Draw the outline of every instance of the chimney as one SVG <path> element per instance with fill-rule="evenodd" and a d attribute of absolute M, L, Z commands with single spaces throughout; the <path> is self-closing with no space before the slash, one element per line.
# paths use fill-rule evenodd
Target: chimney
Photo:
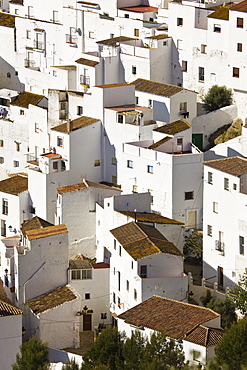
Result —
<path fill-rule="evenodd" d="M 67 131 L 68 133 L 72 132 L 73 124 L 71 120 L 68 120 L 67 123 Z"/>

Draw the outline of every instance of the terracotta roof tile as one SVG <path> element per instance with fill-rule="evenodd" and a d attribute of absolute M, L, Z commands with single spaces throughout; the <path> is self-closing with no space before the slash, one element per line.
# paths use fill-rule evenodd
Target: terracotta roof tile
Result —
<path fill-rule="evenodd" d="M 135 89 L 138 91 L 146 92 L 151 94 L 163 96 L 168 97 L 170 97 L 186 89 L 183 88 L 178 86 L 158 82 L 142 79 L 140 78 L 129 84 L 131 85 L 135 85 Z"/>
<path fill-rule="evenodd" d="M 98 62 L 93 60 L 82 58 L 80 58 L 75 61 L 76 63 L 89 66 L 94 67 L 100 63 Z"/>
<path fill-rule="evenodd" d="M 197 327 L 188 334 L 185 336 L 186 341 L 192 342 L 202 346 L 208 347 L 217 345 L 222 339 L 224 334 L 224 330 L 223 329 L 219 329 L 211 328 L 201 325 Z"/>
<path fill-rule="evenodd" d="M 24 108 L 28 108 L 29 104 L 35 105 L 39 105 L 38 104 L 44 96 L 42 95 L 34 94 L 29 92 L 23 91 L 25 92 L 22 92 L 10 103 L 15 106 L 19 106 Z"/>
<path fill-rule="evenodd" d="M 234 10 L 232 11 L 247 12 L 247 0 L 246 0 L 244 1 L 243 1 L 234 5 L 231 7 L 231 11 Z"/>
<path fill-rule="evenodd" d="M 162 133 L 169 135 L 174 135 L 178 133 L 186 130 L 190 128 L 192 126 L 185 120 L 181 119 L 164 125 L 155 129 L 154 130 L 154 131 Z"/>
<path fill-rule="evenodd" d="M 112 84 L 98 85 L 94 87 L 96 87 L 104 89 L 118 87 L 127 86 L 130 84 L 126 83 L 114 83 L 116 84 Z"/>
<path fill-rule="evenodd" d="M 239 177 L 244 174 L 247 173 L 247 158 L 243 157 L 235 156 L 237 157 L 231 157 L 222 159 L 214 160 L 207 161 L 203 162 L 203 164 L 210 167 L 221 171 L 235 176 Z"/>
<path fill-rule="evenodd" d="M 70 128 L 68 128 L 68 126 L 67 122 L 61 124 L 52 128 L 51 130 L 60 132 L 65 133 L 69 133 L 71 132 L 90 125 L 101 120 L 85 116 L 81 116 L 81 117 L 75 119 L 71 121 L 70 122 Z"/>
<path fill-rule="evenodd" d="M 28 190 L 28 178 L 25 176 L 18 175 L 11 177 L 4 180 L 0 181 L 0 191 L 6 193 L 14 195 L 17 195 L 27 190 Z"/>
<path fill-rule="evenodd" d="M 26 233 L 27 231 L 37 229 L 44 228 L 52 226 L 54 226 L 53 224 L 49 222 L 44 220 L 41 218 L 37 216 L 34 217 L 28 220 L 23 222 L 21 226 L 21 230 L 23 235 L 26 236 Z"/>
<path fill-rule="evenodd" d="M 108 39 L 102 40 L 95 42 L 98 44 L 108 45 L 111 46 L 115 46 L 120 43 L 129 41 L 136 40 L 136 38 L 129 37 L 123 36 L 117 36 L 119 37 L 115 37 Z"/>
<path fill-rule="evenodd" d="M 110 268 L 110 264 L 108 263 L 103 262 L 99 262 L 99 263 L 92 264 L 92 267 L 95 269 L 101 269 Z"/>
<path fill-rule="evenodd" d="M 158 11 L 158 8 L 157 7 L 141 5 L 137 5 L 139 6 L 125 7 L 119 9 L 129 11 L 135 12 L 139 12 L 143 13 L 148 12 L 153 12 Z"/>
<path fill-rule="evenodd" d="M 183 338 L 194 329 L 200 325 L 219 316 L 220 315 L 210 309 L 170 299 L 157 296 L 154 296 L 121 314 L 118 317 L 127 323 L 139 327 L 143 326 L 155 330 L 164 330 L 168 337 L 176 339 Z"/>
<path fill-rule="evenodd" d="M 81 183 L 69 185 L 62 187 L 57 188 L 57 192 L 60 194 L 72 192 L 82 190 L 84 190 L 90 187 L 95 188 L 99 188 L 109 190 L 113 190 L 120 191 L 122 190 L 116 187 L 110 186 L 103 184 L 94 182 L 87 180 L 85 180 Z"/>
<path fill-rule="evenodd" d="M 159 215 L 155 213 L 141 212 L 134 212 L 124 211 L 120 211 L 118 212 L 134 219 L 136 218 L 137 221 L 142 222 L 146 222 L 162 224 L 171 224 L 184 225 L 184 223 Z"/>
<path fill-rule="evenodd" d="M 136 260 L 153 254 L 160 253 L 165 253 L 174 255 L 183 256 L 183 255 L 175 245 L 167 240 L 156 228 L 151 226 L 139 223 L 131 222 L 129 223 L 114 229 L 110 231 L 127 252 L 130 256 Z"/>
<path fill-rule="evenodd" d="M 0 280 L 0 317 L 14 315 L 22 314 L 24 312 L 12 304 L 7 295 L 3 286 L 3 283 L 1 279 Z"/>
<path fill-rule="evenodd" d="M 66 286 L 62 286 L 49 292 L 32 299 L 27 302 L 28 307 L 33 311 L 33 313 L 37 315 L 43 312 L 56 307 L 63 304 L 67 302 L 69 302 L 77 298 L 73 291 L 72 291 L 70 287 Z"/>
<path fill-rule="evenodd" d="M 10 28 L 14 28 L 15 26 L 15 16 L 7 13 L 0 12 L 0 26 L 8 27 Z"/>
<path fill-rule="evenodd" d="M 8 2 L 15 4 L 23 5 L 24 1 L 25 0 L 12 0 Z"/>
<path fill-rule="evenodd" d="M 164 39 L 169 38 L 168 34 L 164 33 L 162 34 L 160 34 L 152 36 L 144 37 L 147 39 L 153 39 L 160 40 Z"/>
<path fill-rule="evenodd" d="M 26 235 L 29 240 L 33 240 L 47 237 L 59 234 L 67 233 L 68 231 L 66 225 L 62 224 L 60 225 L 52 226 L 39 229 L 32 230 L 28 230 L 26 231 Z"/>

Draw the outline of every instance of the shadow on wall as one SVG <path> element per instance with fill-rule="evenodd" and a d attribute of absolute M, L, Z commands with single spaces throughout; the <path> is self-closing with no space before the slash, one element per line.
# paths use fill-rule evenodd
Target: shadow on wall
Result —
<path fill-rule="evenodd" d="M 219 266 L 218 265 L 217 270 L 213 267 L 204 261 L 203 262 L 203 276 L 206 280 L 206 287 L 213 288 L 214 282 L 218 283 L 219 290 L 227 287 L 232 288 L 237 284 L 227 276 L 224 273 L 224 267 Z M 224 252 L 219 251 L 219 254 Z"/>
<path fill-rule="evenodd" d="M 182 67 L 179 62 L 179 49 L 182 49 L 182 45 L 181 45 L 178 43 L 183 41 L 181 40 L 177 40 L 178 44 L 176 46 L 175 44 L 173 40 L 172 39 L 172 44 L 171 48 L 172 58 L 171 56 L 172 62 L 172 80 L 171 84 L 178 86 L 182 86 L 183 84 L 183 78 Z"/>
<path fill-rule="evenodd" d="M 5 60 L 1 57 L 0 58 L 0 89 L 4 88 L 11 89 L 17 91 L 24 91 L 25 89 L 25 84 L 21 83 L 18 76 L 18 73 L 13 66 L 12 66 Z"/>

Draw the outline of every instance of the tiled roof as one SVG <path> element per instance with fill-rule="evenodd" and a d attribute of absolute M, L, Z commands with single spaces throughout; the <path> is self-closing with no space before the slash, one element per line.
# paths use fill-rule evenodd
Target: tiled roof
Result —
<path fill-rule="evenodd" d="M 147 148 L 150 149 L 154 149 L 158 147 L 168 141 L 171 140 L 171 137 L 168 137 L 168 136 L 154 143 Z"/>
<path fill-rule="evenodd" d="M 99 119 L 97 119 L 85 116 L 81 116 L 81 117 L 75 119 L 71 121 L 70 122 L 70 129 L 68 129 L 68 127 L 67 122 L 61 124 L 52 128 L 52 130 L 64 133 L 69 133 L 76 130 L 90 125 L 94 123 L 99 121 Z"/>
<path fill-rule="evenodd" d="M 14 306 L 8 298 L 4 289 L 2 280 L 0 278 L 0 317 L 14 315 L 22 314 L 24 312 L 18 308 Z"/>
<path fill-rule="evenodd" d="M 3 282 L 0 277 L 0 301 L 4 301 L 6 303 L 11 304 L 11 301 L 10 300 L 7 296 L 5 289 L 3 285 Z"/>
<path fill-rule="evenodd" d="M 27 230 L 26 233 L 27 238 L 30 240 L 38 239 L 47 237 L 59 234 L 67 233 L 68 231 L 66 225 L 62 224 L 61 225 L 51 226 L 39 229 L 31 230 Z"/>
<path fill-rule="evenodd" d="M 120 211 L 118 212 L 134 219 L 136 218 L 137 221 L 142 222 L 146 222 L 162 224 L 171 224 L 184 225 L 184 223 L 165 217 L 154 213 L 142 212 L 134 212 L 124 211 Z"/>
<path fill-rule="evenodd" d="M 145 13 L 146 12 L 153 12 L 158 11 L 158 8 L 157 7 L 141 5 L 137 5 L 139 6 L 127 7 L 120 8 L 120 10 L 124 10 L 129 11 Z"/>
<path fill-rule="evenodd" d="M 162 133 L 169 135 L 174 135 L 178 133 L 186 130 L 190 128 L 191 126 L 188 122 L 182 119 L 181 119 L 165 125 L 164 125 L 155 129 L 154 130 L 154 131 Z"/>
<path fill-rule="evenodd" d="M 161 297 L 154 295 L 154 296 L 121 314 L 118 317 L 127 323 L 139 327 L 143 326 L 155 330 L 163 330 L 167 336 L 176 339 L 183 338 L 194 329 L 200 325 L 219 316 L 220 315 L 210 309 L 166 298 Z"/>
<path fill-rule="evenodd" d="M 28 307 L 33 311 L 33 313 L 37 315 L 45 311 L 56 307 L 65 303 L 73 300 L 77 298 L 76 296 L 71 289 L 67 286 L 63 286 L 58 288 L 57 288 L 49 292 L 32 299 L 27 302 Z"/>
<path fill-rule="evenodd" d="M 229 7 L 224 6 L 220 7 L 220 8 L 216 10 L 212 13 L 208 15 L 208 18 L 213 18 L 225 20 L 229 20 Z"/>
<path fill-rule="evenodd" d="M 69 269 L 88 269 L 92 268 L 92 266 L 89 260 L 73 259 L 75 260 L 69 260 Z"/>
<path fill-rule="evenodd" d="M 101 262 L 93 264 L 92 263 L 92 267 L 95 269 L 101 269 L 110 268 L 110 264 L 108 263 Z"/>
<path fill-rule="evenodd" d="M 224 334 L 224 330 L 223 329 L 219 329 L 211 328 L 201 325 L 198 326 L 198 327 L 193 330 L 192 331 L 192 332 L 187 335 L 186 334 L 185 340 L 191 342 L 195 343 L 202 346 L 207 347 L 214 346 L 218 344 L 222 339 Z"/>
<path fill-rule="evenodd" d="M 102 40 L 95 42 L 98 44 L 102 44 L 111 46 L 115 46 L 120 43 L 128 41 L 136 40 L 136 38 L 129 37 L 123 36 L 117 36 L 119 37 L 115 37 L 108 39 Z"/>
<path fill-rule="evenodd" d="M 138 91 L 146 92 L 151 94 L 163 96 L 168 97 L 170 97 L 184 90 L 182 87 L 177 86 L 158 82 L 142 79 L 140 78 L 129 84 L 131 85 L 135 85 L 135 89 Z"/>
<path fill-rule="evenodd" d="M 136 260 L 154 254 L 160 253 L 164 253 L 173 255 L 184 256 L 175 245 L 167 240 L 156 228 L 151 226 L 139 223 L 131 222 L 129 223 L 114 229 L 110 231 L 131 257 Z"/>
<path fill-rule="evenodd" d="M 10 3 L 23 5 L 24 0 L 12 0 L 8 2 L 10 2 Z"/>
<path fill-rule="evenodd" d="M 9 193 L 7 194 L 17 195 L 27 190 L 28 190 L 28 179 L 26 176 L 16 175 L 18 176 L 14 176 L 1 181 L 0 182 L 0 192 Z"/>
<path fill-rule="evenodd" d="M 26 236 L 26 233 L 27 231 L 37 229 L 44 228 L 52 226 L 54 226 L 53 224 L 49 222 L 44 220 L 41 218 L 37 216 L 34 217 L 28 220 L 23 222 L 21 226 L 21 230 L 23 235 Z"/>
<path fill-rule="evenodd" d="M 230 10 L 242 12 L 247 12 L 247 0 L 243 1 L 239 3 L 233 5 Z"/>
<path fill-rule="evenodd" d="M 80 58 L 75 61 L 75 62 L 79 64 L 90 66 L 94 67 L 95 66 L 100 63 L 98 62 L 93 60 L 82 58 Z"/>
<path fill-rule="evenodd" d="M 7 13 L 0 12 L 0 26 L 8 27 L 10 28 L 14 28 L 15 26 L 15 16 Z"/>
<path fill-rule="evenodd" d="M 13 100 L 11 104 L 17 106 L 23 107 L 24 108 L 28 108 L 28 106 L 29 104 L 36 105 L 39 103 L 44 96 L 42 95 L 34 94 L 29 92 L 23 91 L 25 92 L 22 92 Z"/>
<path fill-rule="evenodd" d="M 169 38 L 168 34 L 162 33 L 164 34 L 153 35 L 155 36 L 149 36 L 145 38 L 147 39 L 155 39 L 160 40 L 164 39 Z"/>
<path fill-rule="evenodd" d="M 99 188 L 109 190 L 114 190 L 121 191 L 121 189 L 114 187 L 113 187 L 99 183 L 94 182 L 87 180 L 85 180 L 81 183 L 69 185 L 62 187 L 57 188 L 57 192 L 60 194 L 72 192 L 86 189 L 89 187 L 95 188 Z"/>
<path fill-rule="evenodd" d="M 222 159 L 206 161 L 202 163 L 210 167 L 221 171 L 235 176 L 239 177 L 244 174 L 247 173 L 247 158 L 237 156 L 235 157 L 231 157 Z"/>
<path fill-rule="evenodd" d="M 100 88 L 104 89 L 118 87 L 124 86 L 128 86 L 128 83 L 114 83 L 116 84 L 112 84 L 98 85 L 94 86 Z"/>

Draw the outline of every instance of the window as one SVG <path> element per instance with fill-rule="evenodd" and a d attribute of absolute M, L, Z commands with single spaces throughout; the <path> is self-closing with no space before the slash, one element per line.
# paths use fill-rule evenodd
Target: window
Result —
<path fill-rule="evenodd" d="M 16 147 L 16 151 L 18 151 L 19 153 L 20 149 L 20 143 L 15 141 Z"/>
<path fill-rule="evenodd" d="M 57 146 L 63 147 L 63 138 L 61 137 L 57 137 Z"/>
<path fill-rule="evenodd" d="M 133 161 L 131 160 L 127 160 L 127 167 L 129 168 L 133 168 Z"/>
<path fill-rule="evenodd" d="M 228 178 L 224 178 L 224 188 L 225 190 L 229 190 L 229 179 Z"/>
<path fill-rule="evenodd" d="M 214 213 L 218 213 L 218 203 L 217 202 L 213 202 L 213 211 Z"/>
<path fill-rule="evenodd" d="M 123 115 L 119 114 L 118 115 L 118 123 L 123 123 Z"/>
<path fill-rule="evenodd" d="M 137 67 L 136 66 L 132 66 L 132 74 L 134 74 L 135 75 L 137 71 Z"/>
<path fill-rule="evenodd" d="M 57 71 L 53 70 L 53 77 L 57 77 Z"/>
<path fill-rule="evenodd" d="M 187 72 L 187 61 L 184 61 L 183 59 L 182 64 L 182 70 L 183 72 Z"/>
<path fill-rule="evenodd" d="M 94 161 L 94 167 L 100 166 L 100 159 L 98 159 Z"/>
<path fill-rule="evenodd" d="M 151 110 L 152 108 L 152 103 L 153 103 L 151 99 L 149 99 L 148 102 L 148 106 Z"/>
<path fill-rule="evenodd" d="M 132 193 L 138 193 L 138 186 L 137 185 L 133 185 L 132 189 Z"/>
<path fill-rule="evenodd" d="M 15 9 L 15 15 L 19 15 L 19 9 Z"/>
<path fill-rule="evenodd" d="M 28 17 L 30 18 L 34 18 L 33 11 L 33 6 L 28 6 Z"/>
<path fill-rule="evenodd" d="M 4 142 L 1 138 L 0 143 L 0 147 L 3 147 L 4 146 Z"/>
<path fill-rule="evenodd" d="M 187 112 L 187 102 L 181 102 L 179 107 L 180 113 L 184 113 Z"/>
<path fill-rule="evenodd" d="M 116 303 L 116 295 L 113 291 L 113 303 Z"/>
<path fill-rule="evenodd" d="M 53 21 L 54 23 L 58 23 L 59 22 L 58 19 L 58 11 L 53 11 Z"/>
<path fill-rule="evenodd" d="M 129 18 L 129 14 L 125 14 L 124 16 L 125 18 Z"/>
<path fill-rule="evenodd" d="M 121 284 L 120 285 L 121 282 L 121 278 L 120 271 L 118 271 L 118 289 L 120 292 Z"/>
<path fill-rule="evenodd" d="M 61 163 L 61 171 L 65 171 L 66 170 L 66 166 L 65 161 L 62 160 Z"/>
<path fill-rule="evenodd" d="M 205 44 L 201 44 L 201 53 L 206 54 L 206 45 Z"/>
<path fill-rule="evenodd" d="M 3 164 L 4 162 L 4 157 L 0 157 L 0 164 Z"/>
<path fill-rule="evenodd" d="M 213 176 L 212 172 L 208 172 L 208 182 L 209 184 L 213 184 Z"/>
<path fill-rule="evenodd" d="M 85 270 L 81 270 L 82 275 L 81 278 L 82 279 L 92 279 L 92 270 L 90 269 L 83 269 Z"/>
<path fill-rule="evenodd" d="M 135 104 L 138 105 L 139 103 L 139 97 L 135 97 Z"/>
<path fill-rule="evenodd" d="M 13 163 L 14 168 L 15 167 L 19 167 L 19 161 L 14 160 Z"/>
<path fill-rule="evenodd" d="M 149 165 L 147 167 L 147 172 L 153 174 L 153 166 Z"/>
<path fill-rule="evenodd" d="M 90 293 L 85 293 L 85 300 L 89 300 L 90 298 Z"/>
<path fill-rule="evenodd" d="M 72 270 L 71 273 L 71 279 L 73 280 L 77 280 L 81 279 L 81 270 Z"/>
<path fill-rule="evenodd" d="M 139 37 L 139 29 L 134 29 L 134 35 L 135 37 Z"/>
<path fill-rule="evenodd" d="M 234 183 L 233 186 L 233 190 L 237 190 L 237 184 Z"/>
<path fill-rule="evenodd" d="M 194 199 L 194 192 L 192 191 L 188 191 L 190 192 L 185 192 L 185 198 L 183 199 L 187 200 L 191 200 Z"/>
<path fill-rule="evenodd" d="M 239 68 L 235 67 L 233 67 L 233 77 L 239 78 Z"/>
<path fill-rule="evenodd" d="M 212 226 L 211 225 L 207 225 L 207 234 L 208 236 L 212 236 Z"/>
<path fill-rule="evenodd" d="M 244 237 L 240 236 L 239 237 L 239 253 L 242 255 L 244 255 Z"/>
<path fill-rule="evenodd" d="M 129 282 L 130 281 L 126 280 L 126 290 L 129 291 Z"/>
<path fill-rule="evenodd" d="M 117 159 L 114 157 L 112 157 L 111 162 L 114 166 L 115 165 L 117 164 Z"/>
<path fill-rule="evenodd" d="M 143 278 L 147 278 L 147 265 L 144 265 L 140 266 L 140 276 Z"/>
<path fill-rule="evenodd" d="M 6 236 L 6 221 L 5 220 L 1 220 L 1 236 Z"/>
<path fill-rule="evenodd" d="M 133 269 L 133 261 L 131 261 L 131 269 Z"/>
<path fill-rule="evenodd" d="M 244 19 L 239 17 L 237 17 L 237 28 L 243 28 L 244 23 Z"/>
<path fill-rule="evenodd" d="M 221 25 L 217 24 L 214 24 L 214 28 L 213 31 L 219 33 L 221 33 Z"/>
<path fill-rule="evenodd" d="M 24 115 L 24 110 L 20 110 L 20 115 Z"/>
<path fill-rule="evenodd" d="M 77 106 L 77 115 L 82 115 L 83 113 L 83 107 L 81 106 Z"/>
<path fill-rule="evenodd" d="M 6 199 L 2 199 L 2 214 L 7 215 L 8 215 L 8 200 Z"/>
<path fill-rule="evenodd" d="M 137 291 L 138 290 L 134 289 L 134 299 L 137 300 Z"/>
<path fill-rule="evenodd" d="M 182 40 L 178 39 L 177 40 L 177 49 L 182 50 Z"/>
<path fill-rule="evenodd" d="M 57 171 L 58 169 L 58 161 L 54 161 L 53 164 L 53 170 Z"/>
<path fill-rule="evenodd" d="M 107 318 L 107 313 L 101 313 L 101 320 L 106 320 Z"/>
<path fill-rule="evenodd" d="M 119 256 L 121 256 L 122 250 L 121 245 L 119 245 Z"/>
<path fill-rule="evenodd" d="M 238 52 L 242 52 L 242 43 L 237 43 L 237 50 Z"/>
<path fill-rule="evenodd" d="M 110 33 L 110 38 L 114 38 L 114 34 L 112 33 Z"/>
<path fill-rule="evenodd" d="M 204 67 L 199 67 L 199 82 L 204 82 Z"/>
<path fill-rule="evenodd" d="M 94 39 L 95 37 L 95 33 L 93 31 L 89 31 L 89 38 L 90 38 Z"/>
<path fill-rule="evenodd" d="M 183 18 L 177 18 L 177 26 L 183 26 Z"/>
<path fill-rule="evenodd" d="M 31 31 L 30 30 L 26 30 L 26 37 L 27 39 L 31 39 Z"/>
<path fill-rule="evenodd" d="M 116 250 L 116 239 L 114 239 L 114 250 Z"/>

